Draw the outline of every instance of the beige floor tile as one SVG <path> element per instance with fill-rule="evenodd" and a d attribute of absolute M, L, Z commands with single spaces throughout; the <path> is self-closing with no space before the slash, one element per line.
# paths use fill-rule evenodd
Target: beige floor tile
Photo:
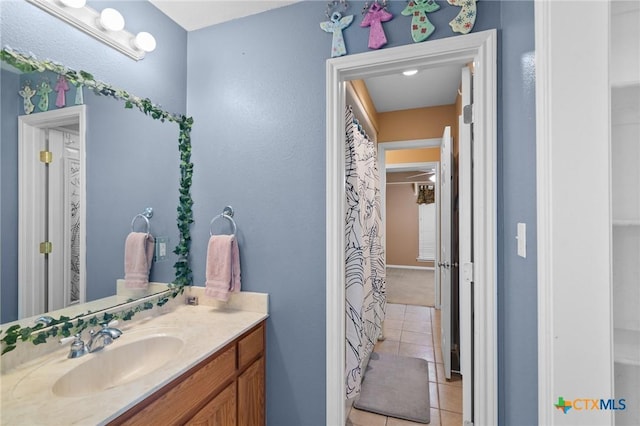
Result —
<path fill-rule="evenodd" d="M 437 381 L 437 382 L 442 383 L 447 383 L 445 375 L 444 366 L 442 363 L 436 363 Z"/>
<path fill-rule="evenodd" d="M 430 362 L 428 363 L 428 367 L 429 381 L 432 382 L 437 382 L 437 370 L 436 365 L 434 362 Z"/>
<path fill-rule="evenodd" d="M 425 423 L 419 423 L 397 418 L 392 417 L 388 417 L 387 420 L 386 426 L 425 426 Z M 440 426 L 439 410 L 431 408 L 430 413 L 430 419 L 429 426 Z"/>
<path fill-rule="evenodd" d="M 405 312 L 404 316 L 404 320 L 407 321 L 414 321 L 431 322 L 431 318 L 429 313 L 427 312 L 415 312 L 411 313 L 409 312 Z"/>
<path fill-rule="evenodd" d="M 398 355 L 421 358 L 431 362 L 435 362 L 434 350 L 431 346 L 426 346 L 400 342 L 399 345 Z"/>
<path fill-rule="evenodd" d="M 406 305 L 392 304 L 387 304 L 385 311 L 385 318 L 387 319 L 404 320 Z"/>
<path fill-rule="evenodd" d="M 387 339 L 383 341 L 378 341 L 374 347 L 374 351 L 381 353 L 385 353 L 397 355 L 399 352 L 399 346 L 400 342 L 398 341 Z"/>
<path fill-rule="evenodd" d="M 385 426 L 388 417 L 365 411 L 352 408 L 349 414 L 348 418 L 347 425 L 360 426 Z"/>
<path fill-rule="evenodd" d="M 416 332 L 432 334 L 432 325 L 430 322 L 422 321 L 409 321 L 405 320 L 402 325 L 403 330 Z"/>
<path fill-rule="evenodd" d="M 443 359 L 442 349 L 440 347 L 436 347 L 434 346 L 435 357 L 435 361 L 438 363 L 442 363 L 444 362 Z"/>
<path fill-rule="evenodd" d="M 429 317 L 430 319 L 431 308 L 429 307 L 414 305 L 407 305 L 405 310 L 405 314 L 419 314 L 426 315 L 428 319 Z"/>
<path fill-rule="evenodd" d="M 462 387 L 462 376 L 458 373 L 452 373 L 452 376 L 450 380 L 446 381 L 446 384 L 453 386 Z"/>
<path fill-rule="evenodd" d="M 410 331 L 403 330 L 400 341 L 406 343 L 411 343 L 421 345 L 429 346 L 433 346 L 432 334 L 428 333 L 421 333 Z"/>
<path fill-rule="evenodd" d="M 448 412 L 450 411 L 440 410 L 440 421 L 442 426 L 458 426 L 462 425 L 462 414 L 458 413 Z"/>
<path fill-rule="evenodd" d="M 431 408 L 439 408 L 438 386 L 436 383 L 430 382 L 429 384 L 429 388 L 430 404 Z"/>
<path fill-rule="evenodd" d="M 432 426 L 440 426 L 441 422 L 440 417 L 440 413 L 439 409 L 431 408 L 430 413 L 430 421 L 429 425 Z"/>
<path fill-rule="evenodd" d="M 397 320 L 386 318 L 383 323 L 385 329 L 396 329 L 400 330 L 402 329 L 404 325 L 404 321 L 402 320 Z"/>
<path fill-rule="evenodd" d="M 452 386 L 438 382 L 437 387 L 438 385 L 439 399 L 440 409 L 458 413 L 462 413 L 462 388 L 457 386 Z"/>
<path fill-rule="evenodd" d="M 384 332 L 384 337 L 389 340 L 400 341 L 401 337 L 402 330 L 396 329 L 390 329 L 386 328 Z"/>

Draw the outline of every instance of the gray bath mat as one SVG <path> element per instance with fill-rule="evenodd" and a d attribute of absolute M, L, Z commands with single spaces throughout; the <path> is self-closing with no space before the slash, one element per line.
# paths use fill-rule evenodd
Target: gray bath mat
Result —
<path fill-rule="evenodd" d="M 365 371 L 361 387 L 361 393 L 359 397 L 354 403 L 355 408 L 384 415 L 422 423 L 430 423 L 430 411 L 428 362 L 423 359 L 373 352 Z"/>

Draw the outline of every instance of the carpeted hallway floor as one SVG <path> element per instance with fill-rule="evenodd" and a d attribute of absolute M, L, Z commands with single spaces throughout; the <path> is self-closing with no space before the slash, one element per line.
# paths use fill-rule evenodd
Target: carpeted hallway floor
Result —
<path fill-rule="evenodd" d="M 426 306 L 431 307 L 435 307 L 435 295 L 434 274 L 434 270 L 414 269 L 408 269 L 388 267 L 386 270 L 386 283 L 387 303 Z"/>

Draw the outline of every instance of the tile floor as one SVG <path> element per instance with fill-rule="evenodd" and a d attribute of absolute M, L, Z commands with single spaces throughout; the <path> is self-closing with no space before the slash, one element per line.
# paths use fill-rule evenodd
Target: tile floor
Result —
<path fill-rule="evenodd" d="M 374 351 L 422 358 L 427 359 L 429 366 L 431 419 L 429 425 L 436 426 L 462 425 L 462 381 L 461 376 L 455 374 L 451 381 L 445 380 L 440 347 L 440 311 L 429 307 L 398 304 L 387 304 L 384 328 L 385 340 L 377 343 Z M 423 424 L 380 415 L 352 408 L 348 415 L 347 426 L 418 426 Z"/>

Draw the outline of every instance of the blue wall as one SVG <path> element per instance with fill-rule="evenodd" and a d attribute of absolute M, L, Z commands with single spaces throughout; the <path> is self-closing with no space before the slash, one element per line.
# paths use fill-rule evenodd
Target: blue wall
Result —
<path fill-rule="evenodd" d="M 501 19 L 502 25 L 500 51 L 501 64 L 499 77 L 501 89 L 499 100 L 499 126 L 501 132 L 498 149 L 498 238 L 499 244 L 498 263 L 499 409 L 501 422 L 506 425 L 537 425 L 537 280 L 536 176 L 534 35 L 533 2 L 507 1 L 501 4 Z M 522 258 L 516 255 L 516 225 L 519 221 L 527 224 L 527 258 Z"/>
<path fill-rule="evenodd" d="M 178 203 L 179 155 L 177 148 L 179 129 L 176 123 L 162 123 L 145 116 L 140 111 L 124 109 L 124 104 L 113 99 L 95 95 L 85 88 L 85 102 L 87 108 L 87 296 L 89 300 L 113 294 L 116 279 L 124 277 L 123 256 L 124 243 L 133 216 L 148 206 L 153 207 L 152 232 L 156 235 L 170 237 L 170 247 L 177 244 L 176 207 Z M 133 32 L 145 30 L 152 32 L 158 41 L 158 48 L 143 60 L 137 62 L 108 47 L 26 2 L 3 2 L 1 6 L 0 31 L 3 45 L 34 54 L 39 58 L 55 60 L 75 69 L 89 71 L 97 78 L 138 96 L 147 97 L 169 111 L 180 113 L 186 112 L 186 53 L 187 33 L 148 2 L 132 1 L 117 2 L 117 7 L 125 17 L 128 29 Z M 21 98 L 17 94 L 19 84 L 10 87 L 3 71 L 2 90 L 2 276 L 2 309 L 1 322 L 13 321 L 17 316 L 17 114 L 23 114 Z M 175 256 L 171 253 L 168 261 L 153 264 L 151 279 L 166 282 L 173 280 Z M 99 11 L 110 2 L 90 2 Z M 5 102 L 17 103 L 17 107 L 5 108 Z M 73 97 L 67 94 L 67 104 L 73 103 Z"/>
<path fill-rule="evenodd" d="M 18 174 L 18 148 L 17 143 L 7 143 L 7 141 L 17 141 L 18 133 L 16 117 L 22 105 L 16 92 L 16 96 L 0 96 L 1 100 L 0 112 L 1 116 L 0 137 L 0 183 L 1 187 L 0 208 L 0 284 L 5 282 L 12 283 L 17 282 L 17 267 L 18 219 L 17 214 L 18 194 L 17 178 Z M 18 317 L 18 290 L 17 285 L 9 285 L 0 287 L 0 299 L 1 303 L 0 324 Z M 19 75 L 2 69 L 0 77 L 0 94 L 14 91 L 19 85 L 20 79 Z"/>
<path fill-rule="evenodd" d="M 269 292 L 271 317 L 268 324 L 267 407 L 269 424 L 325 424 L 325 110 L 325 60 L 330 56 L 331 36 L 318 27 L 325 17 L 326 2 L 304 2 L 189 33 L 188 48 L 188 113 L 195 118 L 193 137 L 195 216 L 193 250 L 195 285 L 204 284 L 204 265 L 209 221 L 228 203 L 236 208 L 244 290 Z M 502 324 L 499 345 L 500 421 L 504 424 L 536 424 L 537 374 L 535 245 L 530 244 L 528 259 L 516 258 L 513 245 L 515 222 L 527 221 L 530 241 L 534 241 L 535 203 L 533 91 L 531 76 L 523 74 L 520 57 L 533 49 L 533 7 L 531 2 L 506 3 L 478 1 L 478 18 L 474 32 L 497 27 L 500 36 L 499 51 L 501 83 L 499 87 L 499 215 L 502 224 L 499 233 L 499 320 Z M 395 19 L 383 25 L 391 47 L 412 43 L 409 30 L 410 19 L 398 15 L 407 2 L 393 1 L 390 6 Z M 358 28 L 363 2 L 349 2 L 356 21 L 344 32 L 348 53 L 367 52 L 368 29 Z M 441 2 L 441 10 L 428 15 L 437 28 L 431 39 L 453 36 L 448 23 L 460 10 Z"/>
<path fill-rule="evenodd" d="M 268 325 L 267 406 L 269 425 L 323 425 L 325 418 L 325 64 L 330 52 L 331 36 L 319 29 L 319 22 L 325 20 L 326 2 L 305 2 L 193 32 L 187 34 L 145 2 L 117 2 L 133 31 L 148 30 L 157 36 L 159 49 L 137 64 L 23 2 L 1 2 L 2 43 L 34 52 L 37 56 L 54 58 L 72 67 L 93 70 L 96 77 L 150 98 L 173 111 L 186 111 L 195 118 L 193 137 L 194 187 L 193 265 L 196 285 L 203 285 L 209 221 L 229 203 L 236 208 L 244 290 L 270 292 L 271 314 Z M 498 243 L 499 395 L 500 424 L 537 424 L 537 384 L 535 214 L 535 151 L 534 84 L 530 61 L 533 48 L 533 2 L 500 2 L 482 1 L 478 3 L 479 17 L 474 32 L 496 27 L 499 31 Z M 393 21 L 384 24 L 390 47 L 411 44 L 409 18 L 398 15 L 406 2 L 392 1 Z M 368 29 L 358 28 L 363 2 L 351 2 L 350 13 L 356 14 L 355 22 L 344 32 L 349 54 L 367 51 Z M 437 28 L 431 39 L 454 36 L 447 24 L 459 10 L 440 1 L 441 10 L 428 15 Z M 515 256 L 515 225 L 518 221 L 528 223 L 528 258 Z M 119 170 L 104 168 L 105 180 L 119 180 Z M 22 26 L 25 21 L 44 29 L 37 32 Z M 118 247 L 104 247 L 103 253 L 122 250 Z M 158 158 L 151 161 L 158 172 Z M 134 16 L 146 16 L 137 23 Z M 94 220 L 108 220 L 108 214 Z"/>

